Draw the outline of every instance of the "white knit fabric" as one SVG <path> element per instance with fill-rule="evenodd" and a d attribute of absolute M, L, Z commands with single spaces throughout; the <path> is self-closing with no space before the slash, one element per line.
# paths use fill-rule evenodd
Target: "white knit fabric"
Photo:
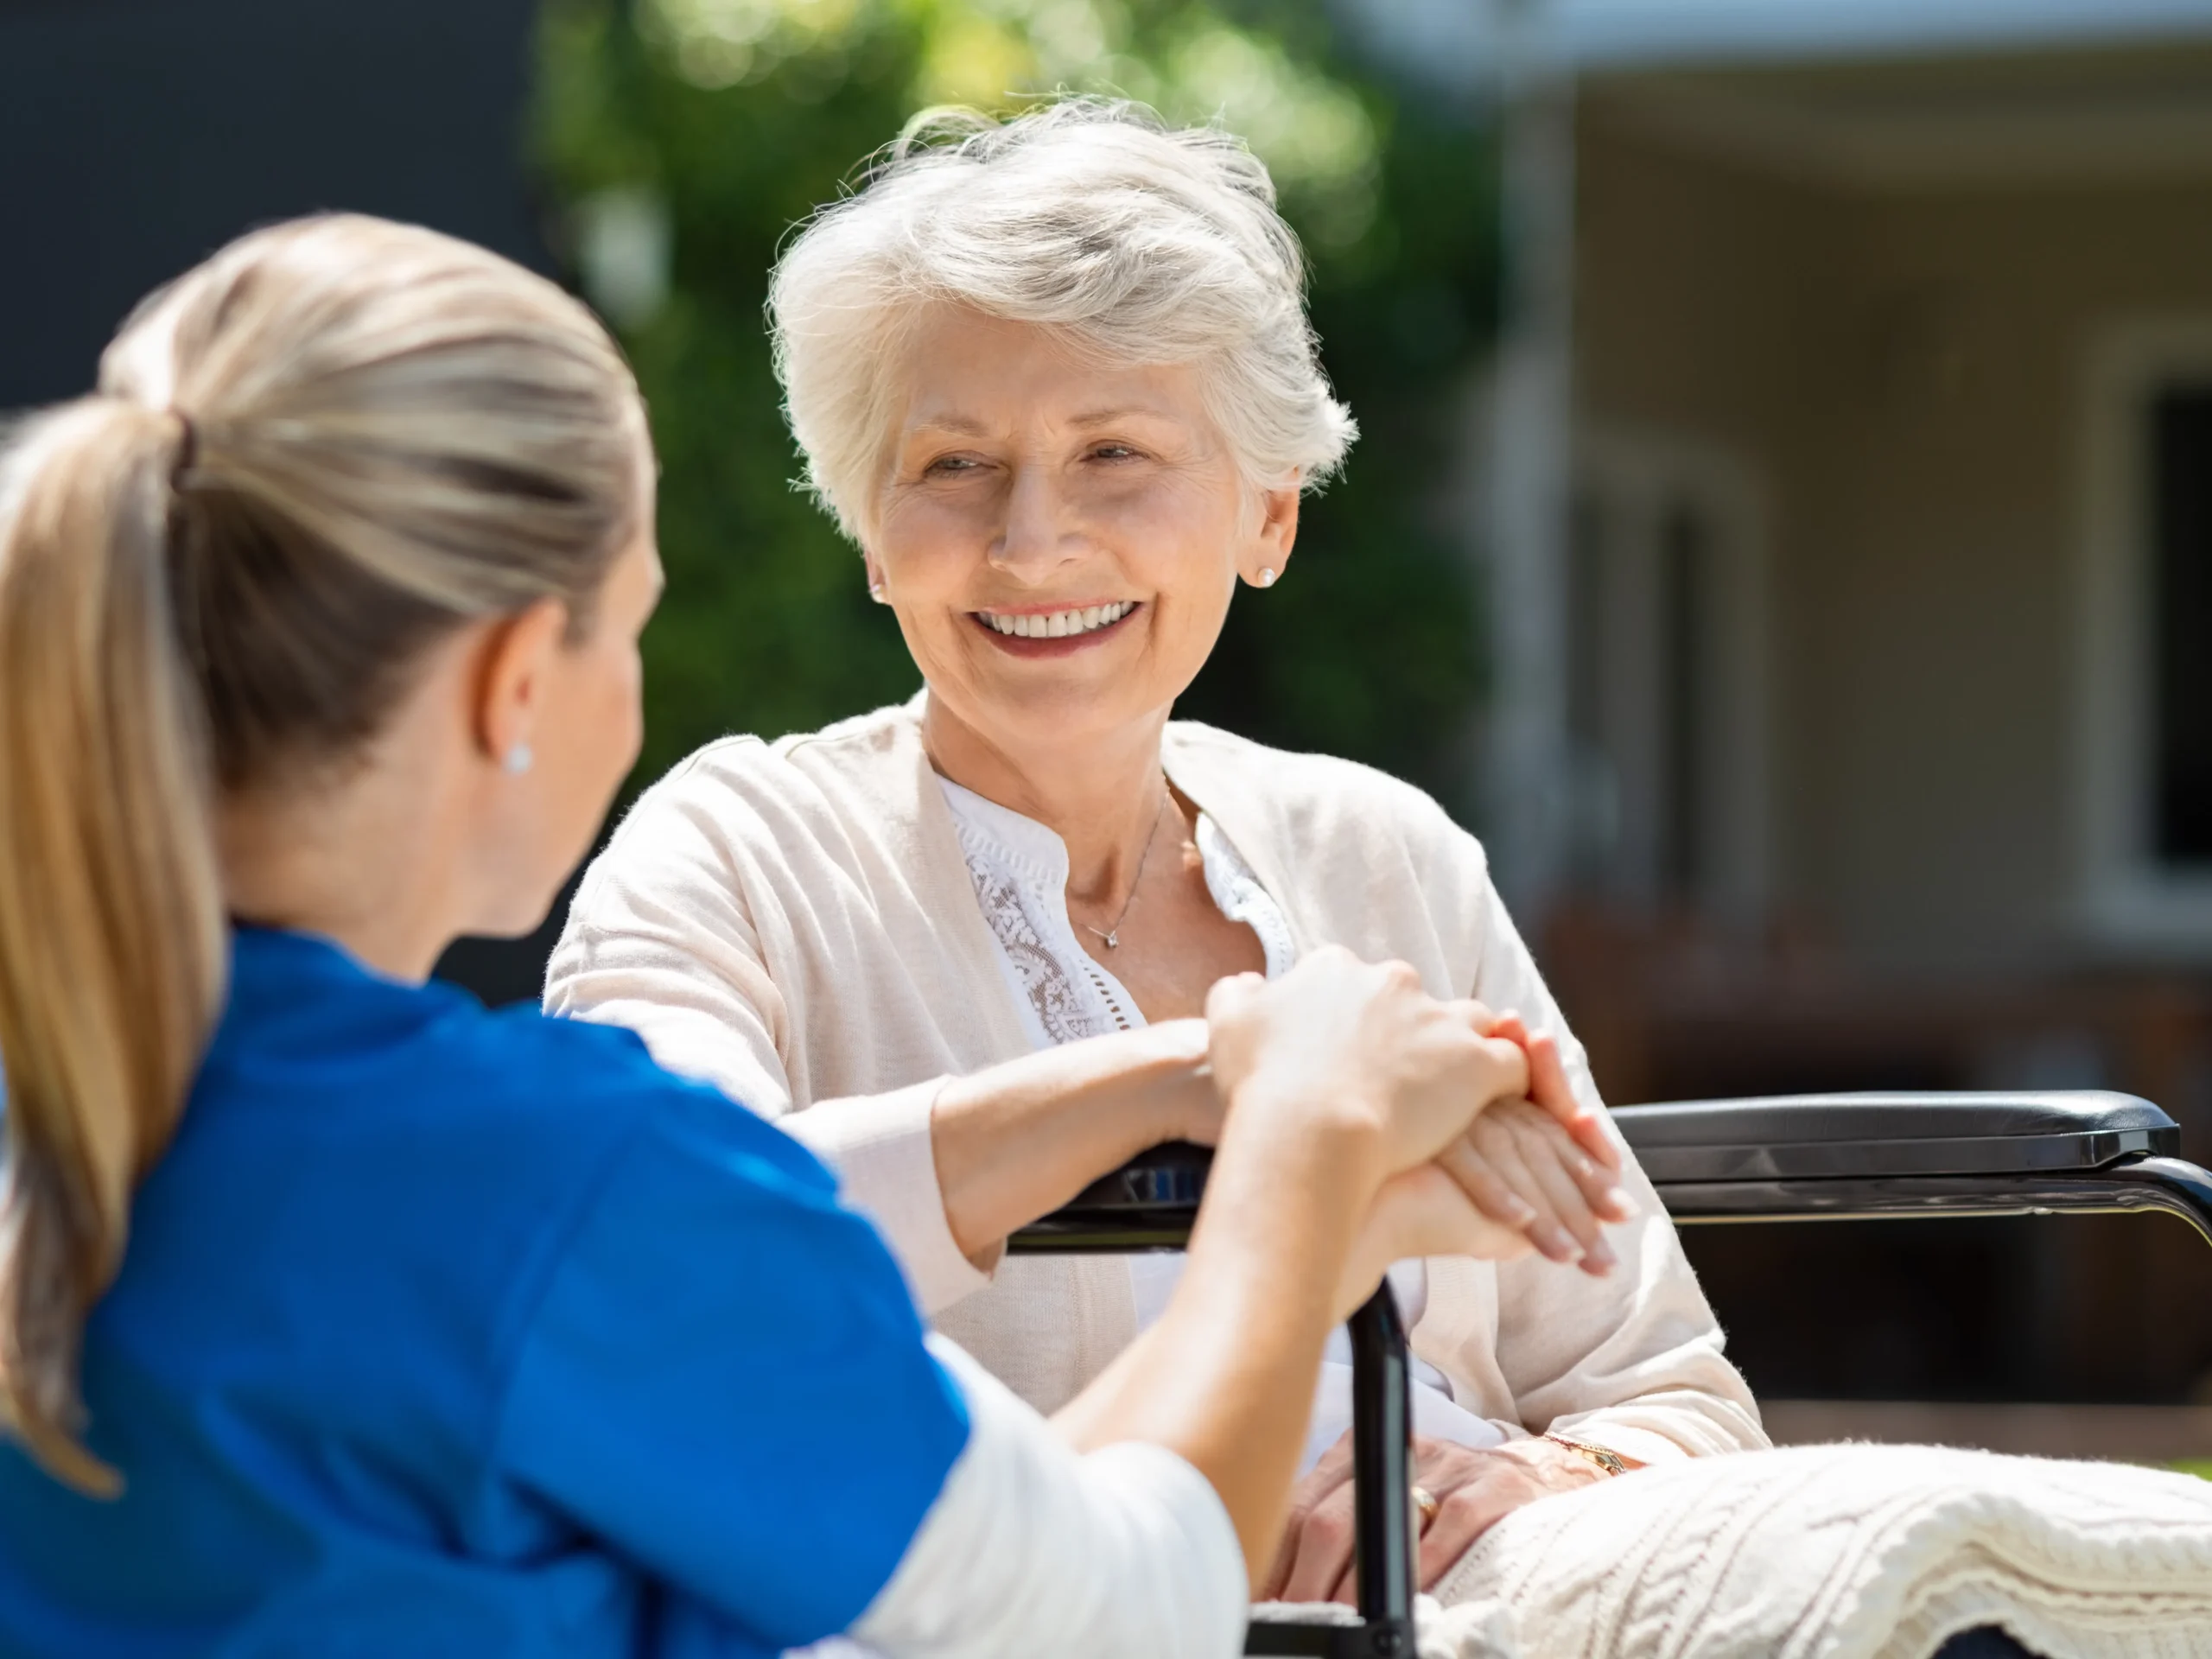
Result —
<path fill-rule="evenodd" d="M 2212 1655 L 2212 1482 L 2119 1465 L 2011 1458 L 1950 1448 L 1837 1445 L 1701 1459 L 1643 1471 L 1523 1507 L 1497 1524 L 1437 1586 L 1444 1608 L 1425 1598 L 1421 1659 L 1927 1659 L 1948 1635 L 1993 1624 L 2048 1659 L 2174 1659 Z"/>

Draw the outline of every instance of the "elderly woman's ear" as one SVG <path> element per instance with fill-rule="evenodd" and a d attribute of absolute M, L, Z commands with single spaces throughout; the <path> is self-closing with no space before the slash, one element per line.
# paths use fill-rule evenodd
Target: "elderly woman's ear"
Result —
<path fill-rule="evenodd" d="M 1269 588 L 1284 574 L 1295 543 L 1302 491 L 1302 475 L 1294 470 L 1286 483 L 1258 492 L 1259 520 L 1250 542 L 1239 558 L 1239 574 L 1245 582 L 1257 588 Z"/>

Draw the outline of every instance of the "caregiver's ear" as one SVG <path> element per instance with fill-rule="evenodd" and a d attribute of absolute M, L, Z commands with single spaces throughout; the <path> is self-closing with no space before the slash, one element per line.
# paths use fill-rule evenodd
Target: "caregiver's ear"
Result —
<path fill-rule="evenodd" d="M 569 611 L 563 601 L 547 596 L 521 611 L 488 624 L 479 651 L 475 679 L 474 733 L 484 756 L 510 770 L 524 770 L 513 757 L 529 754 L 537 736 L 548 696 L 547 682 L 569 632 Z"/>
<path fill-rule="evenodd" d="M 1294 472 L 1283 484 L 1258 491 L 1258 521 L 1239 559 L 1239 575 L 1248 582 L 1258 587 L 1270 586 L 1285 570 L 1296 540 L 1302 492 L 1302 475 Z"/>

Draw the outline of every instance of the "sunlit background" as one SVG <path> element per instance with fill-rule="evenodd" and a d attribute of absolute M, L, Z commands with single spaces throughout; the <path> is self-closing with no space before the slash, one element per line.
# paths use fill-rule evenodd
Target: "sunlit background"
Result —
<path fill-rule="evenodd" d="M 69 395 L 137 295 L 253 223 L 323 207 L 385 212 L 465 234 L 573 283 L 616 327 L 639 369 L 661 453 L 670 598 L 648 636 L 650 743 L 638 783 L 721 732 L 801 730 L 911 692 L 916 676 L 849 547 L 794 489 L 760 316 L 778 244 L 921 106 L 954 101 L 1005 110 L 1058 88 L 1119 93 L 1243 133 L 1270 165 L 1307 249 L 1328 368 L 1365 431 L 1344 480 L 1312 505 L 1291 581 L 1243 600 L 1185 711 L 1272 742 L 1356 756 L 1421 782 L 1478 831 L 1613 1100 L 1855 1087 L 2116 1087 L 2151 1096 L 2183 1123 L 2185 1151 L 2212 1154 L 2212 0 L 0 0 L 0 407 Z M 1933 1435 L 2018 1449 L 2212 1455 L 2212 1261 L 2176 1222 L 2113 1219 L 1707 1230 L 1688 1239 L 1745 1364 L 1786 1433 Z M 544 943 L 461 948 L 448 969 L 494 997 L 531 993 Z"/>

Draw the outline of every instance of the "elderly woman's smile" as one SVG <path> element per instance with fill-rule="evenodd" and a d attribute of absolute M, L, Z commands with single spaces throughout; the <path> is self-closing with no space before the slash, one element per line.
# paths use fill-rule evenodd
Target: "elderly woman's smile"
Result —
<path fill-rule="evenodd" d="M 1057 656 L 1102 644 L 1109 633 L 1139 607 L 1136 601 L 1108 601 L 1103 602 L 1057 607 L 1042 605 L 1019 609 L 989 608 L 972 613 L 976 621 L 996 634 L 1004 649 L 1017 658 Z"/>

